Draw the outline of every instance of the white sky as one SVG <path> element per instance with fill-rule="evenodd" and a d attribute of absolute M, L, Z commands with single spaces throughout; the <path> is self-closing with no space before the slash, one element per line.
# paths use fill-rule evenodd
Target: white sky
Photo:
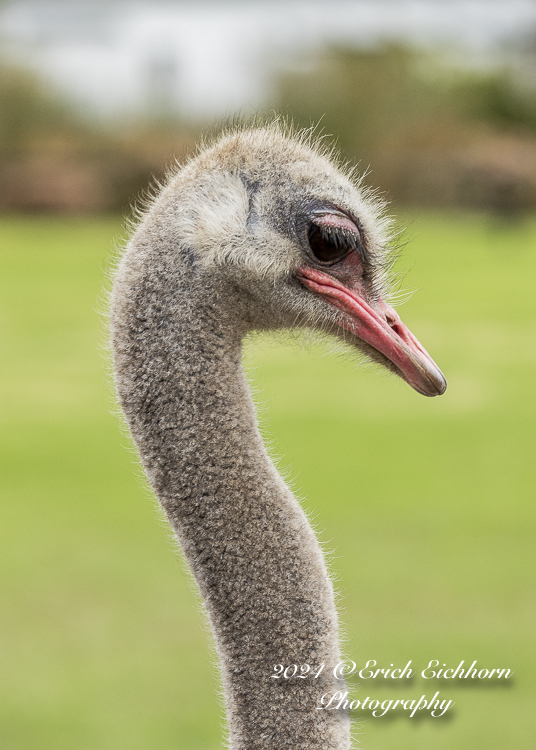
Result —
<path fill-rule="evenodd" d="M 332 42 L 367 46 L 385 38 L 421 44 L 455 43 L 474 55 L 487 52 L 499 41 L 536 29 L 536 0 L 318 0 L 187 2 L 156 0 L 12 0 L 0 6 L 0 52 L 35 69 L 85 107 L 102 115 L 134 112 L 167 105 L 192 118 L 219 116 L 269 103 L 271 71 L 293 58 L 306 58 L 308 52 Z"/>

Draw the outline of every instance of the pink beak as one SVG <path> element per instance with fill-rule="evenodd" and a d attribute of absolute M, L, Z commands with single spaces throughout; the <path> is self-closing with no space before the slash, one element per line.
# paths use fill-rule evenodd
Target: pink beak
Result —
<path fill-rule="evenodd" d="M 396 311 L 381 300 L 374 309 L 355 292 L 327 274 L 307 267 L 298 268 L 297 276 L 306 287 L 326 298 L 333 304 L 346 313 L 339 325 L 380 352 L 395 365 L 403 379 L 423 396 L 435 396 L 444 393 L 447 385 L 444 376 L 430 356 L 411 332 L 402 322 Z"/>

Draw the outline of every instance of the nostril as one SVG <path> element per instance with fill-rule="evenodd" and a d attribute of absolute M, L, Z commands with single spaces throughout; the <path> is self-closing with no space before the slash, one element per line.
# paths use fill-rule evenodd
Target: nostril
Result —
<path fill-rule="evenodd" d="M 403 338 L 402 334 L 402 330 L 400 326 L 396 323 L 395 322 L 388 319 L 388 322 L 392 330 L 401 338 Z"/>

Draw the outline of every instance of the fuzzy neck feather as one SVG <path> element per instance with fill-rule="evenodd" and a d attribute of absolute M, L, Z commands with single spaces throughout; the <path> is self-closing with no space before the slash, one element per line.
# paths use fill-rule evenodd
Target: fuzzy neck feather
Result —
<path fill-rule="evenodd" d="M 350 746 L 348 718 L 336 711 L 316 710 L 322 695 L 342 688 L 331 672 L 339 660 L 336 613 L 332 588 L 319 545 L 301 508 L 273 466 L 261 440 L 253 406 L 241 366 L 241 340 L 248 327 L 233 284 L 215 283 L 207 273 L 199 270 L 185 252 L 183 266 L 177 264 L 176 244 L 169 238 L 137 230 L 119 269 L 112 300 L 112 330 L 117 386 L 122 407 L 151 484 L 174 529 L 204 599 L 221 662 L 231 750 L 306 748 L 313 750 L 345 750 Z M 318 666 L 326 665 L 319 678 L 272 679 L 275 664 Z"/>

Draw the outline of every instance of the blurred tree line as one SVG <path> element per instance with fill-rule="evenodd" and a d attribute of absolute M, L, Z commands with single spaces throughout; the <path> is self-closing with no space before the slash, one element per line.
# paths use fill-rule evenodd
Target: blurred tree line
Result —
<path fill-rule="evenodd" d="M 518 59 L 518 66 L 482 71 L 442 63 L 440 57 L 393 45 L 364 50 L 338 48 L 322 51 L 304 67 L 280 73 L 275 83 L 272 108 L 287 114 L 296 124 L 307 127 L 320 121 L 320 130 L 335 141 L 345 157 L 371 171 L 370 183 L 381 187 L 391 200 L 404 204 L 463 206 L 484 209 L 510 217 L 536 208 L 536 43 L 531 44 Z M 151 180 L 163 176 L 163 168 L 190 151 L 199 129 L 177 121 L 151 119 L 102 127 L 86 119 L 54 95 L 29 73 L 3 66 L 0 77 L 0 209 L 8 210 L 84 212 L 125 209 Z"/>
<path fill-rule="evenodd" d="M 301 126 L 321 121 L 322 131 L 336 136 L 337 143 L 345 156 L 371 171 L 370 183 L 386 191 L 391 199 L 407 204 L 471 206 L 509 215 L 536 207 L 536 55 L 522 55 L 522 70 L 502 69 L 481 72 L 448 64 L 438 56 L 394 46 L 365 51 L 346 49 L 329 49 L 304 71 L 283 75 L 280 85 L 281 104 Z"/>
<path fill-rule="evenodd" d="M 178 123 L 137 120 L 112 126 L 101 124 L 87 117 L 49 89 L 35 76 L 29 72 L 4 65 L 0 67 L 0 210 L 78 213 L 125 210 L 148 185 L 154 176 L 162 176 L 164 169 L 173 163 L 174 158 L 181 158 L 192 143 L 194 134 Z"/>

